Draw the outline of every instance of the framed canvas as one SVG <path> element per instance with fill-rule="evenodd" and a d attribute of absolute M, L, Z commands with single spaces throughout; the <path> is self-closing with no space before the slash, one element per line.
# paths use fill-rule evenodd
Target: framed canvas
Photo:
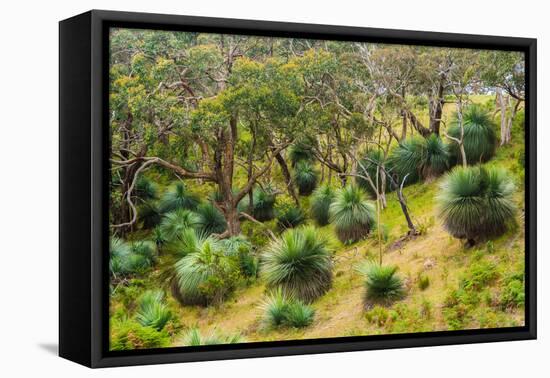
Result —
<path fill-rule="evenodd" d="M 60 264 L 59 355 L 90 367 L 100 367 L 532 339 L 536 337 L 536 48 L 535 39 L 102 11 L 94 10 L 60 22 Z"/>

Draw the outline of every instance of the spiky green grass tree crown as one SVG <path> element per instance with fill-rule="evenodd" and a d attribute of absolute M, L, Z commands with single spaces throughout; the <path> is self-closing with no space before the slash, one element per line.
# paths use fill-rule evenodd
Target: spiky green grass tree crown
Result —
<path fill-rule="evenodd" d="M 328 185 L 323 185 L 316 189 L 313 193 L 311 199 L 311 215 L 320 226 L 326 226 L 329 222 L 329 209 L 331 204 L 334 200 L 335 196 L 335 191 Z"/>
<path fill-rule="evenodd" d="M 314 227 L 308 226 L 285 231 L 277 240 L 272 242 L 262 257 L 262 274 L 269 287 L 280 287 L 289 295 L 308 303 L 323 295 L 332 285 L 332 271 L 333 267 L 329 242 L 326 238 L 322 237 Z"/>
<path fill-rule="evenodd" d="M 483 109 L 478 105 L 469 105 L 463 113 L 464 141 L 463 140 L 467 163 L 473 165 L 485 162 L 489 160 L 494 156 L 497 140 L 492 119 L 489 113 Z M 458 115 L 455 113 L 451 126 L 448 131 L 449 135 L 455 138 L 460 139 L 461 130 L 458 121 Z M 459 149 L 459 145 L 455 142 L 451 140 L 450 145 L 452 155 L 457 162 L 461 163 L 461 154 Z"/>
<path fill-rule="evenodd" d="M 293 179 L 299 190 L 299 194 L 306 196 L 311 194 L 317 185 L 318 180 L 318 176 L 317 172 L 312 164 L 306 161 L 299 161 L 296 165 L 294 169 Z"/>
<path fill-rule="evenodd" d="M 147 291 L 139 298 L 138 307 L 136 314 L 136 320 L 143 326 L 153 327 L 159 331 L 163 329 L 167 323 L 172 317 L 171 313 L 164 302 L 164 293 L 159 290 L 154 291 Z"/>
<path fill-rule="evenodd" d="M 466 239 L 472 244 L 479 239 L 491 238 L 501 235 L 514 220 L 516 209 L 513 199 L 513 195 L 515 191 L 515 186 L 507 172 L 503 169 L 495 167 L 475 166 L 477 167 L 457 167 L 447 175 L 441 185 L 441 191 L 438 197 L 439 209 L 445 227 L 450 234 L 457 238 Z"/>
<path fill-rule="evenodd" d="M 198 328 L 193 328 L 189 330 L 185 336 L 183 341 L 186 346 L 216 345 L 221 344 L 231 344 L 242 343 L 246 341 L 242 338 L 240 334 L 236 334 L 227 336 L 219 335 L 216 333 L 211 333 L 207 335 L 202 335 Z"/>
<path fill-rule="evenodd" d="M 287 206 L 278 210 L 277 219 L 278 217 L 278 224 L 281 229 L 295 228 L 304 223 L 306 219 L 306 217 L 302 209 L 298 207 L 292 206 Z"/>
<path fill-rule="evenodd" d="M 290 327 L 300 328 L 308 326 L 313 322 L 315 311 L 312 307 L 301 302 L 288 295 L 279 286 L 278 288 L 270 292 L 261 306 L 263 313 L 263 320 L 266 325 L 273 328 L 289 326 Z"/>
<path fill-rule="evenodd" d="M 388 265 L 384 266 L 373 262 L 369 262 L 358 269 L 365 277 L 365 285 L 366 289 L 365 296 L 365 301 L 392 301 L 402 298 L 405 294 L 405 289 L 402 279 L 397 274 L 397 266 Z"/>
<path fill-rule="evenodd" d="M 143 229 L 151 229 L 157 226 L 161 222 L 162 218 L 162 213 L 160 208 L 157 202 L 153 200 L 147 200 L 142 203 L 138 208 L 138 218 L 141 222 Z"/>
<path fill-rule="evenodd" d="M 167 191 L 162 197 L 159 204 L 160 208 L 163 213 L 171 212 L 180 209 L 194 210 L 199 205 L 200 201 L 199 197 L 195 194 L 189 191 L 184 182 L 178 181 L 170 187 Z"/>
<path fill-rule="evenodd" d="M 450 168 L 450 155 L 449 148 L 438 135 L 432 134 L 426 138 L 418 137 L 418 136 L 406 139 L 393 149 L 389 160 L 399 186 L 406 178 L 405 185 L 411 184 L 421 179 L 433 178 L 440 175 Z"/>
<path fill-rule="evenodd" d="M 296 167 L 297 163 L 302 161 L 306 162 L 310 162 L 314 161 L 315 157 L 313 153 L 312 145 L 311 141 L 299 141 L 289 147 L 289 156 L 291 163 L 292 167 Z"/>
<path fill-rule="evenodd" d="M 339 239 L 344 243 L 353 243 L 367 236 L 375 224 L 375 220 L 376 212 L 374 204 L 367 200 L 364 192 L 356 186 L 351 185 L 337 191 L 335 198 L 329 208 L 330 219 L 334 226 Z"/>
<path fill-rule="evenodd" d="M 201 232 L 207 235 L 213 234 L 214 233 L 219 234 L 223 233 L 227 229 L 227 225 L 226 221 L 222 213 L 210 202 L 198 205 L 195 211 L 197 215 L 197 226 L 200 231 Z"/>
<path fill-rule="evenodd" d="M 135 188 L 135 195 L 140 199 L 144 201 L 149 200 L 155 200 L 158 196 L 158 187 L 153 181 L 146 177 L 142 175 L 137 180 Z"/>
<path fill-rule="evenodd" d="M 276 201 L 276 196 L 269 190 L 265 190 L 258 188 L 256 188 L 253 193 L 253 205 L 252 216 L 259 221 L 263 222 L 267 221 L 272 220 L 275 216 L 274 206 Z M 248 212 L 249 210 L 249 198 L 247 194 L 243 199 L 238 206 L 239 211 Z"/>
<path fill-rule="evenodd" d="M 193 234 L 194 231 L 188 230 L 184 233 L 185 237 L 182 240 L 183 256 L 173 265 L 172 293 L 179 302 L 185 305 L 205 305 L 221 303 L 232 290 L 239 277 L 239 267 L 236 259 L 225 255 L 222 243 L 216 238 Z"/>
<path fill-rule="evenodd" d="M 150 241 L 137 241 L 130 243 L 128 243 L 117 237 L 113 237 L 110 241 L 110 271 L 113 276 L 122 276 L 142 273 L 150 267 L 151 267 L 154 262 L 156 254 L 156 244 Z"/>
<path fill-rule="evenodd" d="M 160 229 L 165 239 L 170 242 L 175 241 L 181 233 L 185 230 L 189 228 L 198 228 L 200 225 L 200 220 L 199 216 L 195 213 L 189 210 L 185 209 L 178 209 L 164 215 L 160 225 Z"/>
<path fill-rule="evenodd" d="M 421 173 L 422 177 L 427 178 L 440 176 L 442 174 L 450 168 L 450 152 L 449 148 L 440 137 L 434 134 L 432 134 L 425 139 L 426 157 L 421 167 Z"/>

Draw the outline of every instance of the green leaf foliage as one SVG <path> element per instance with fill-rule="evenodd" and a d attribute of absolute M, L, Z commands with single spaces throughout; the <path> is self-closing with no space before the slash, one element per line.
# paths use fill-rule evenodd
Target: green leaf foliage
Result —
<path fill-rule="evenodd" d="M 316 189 L 313 193 L 310 204 L 312 209 L 310 209 L 312 218 L 316 221 L 319 226 L 324 226 L 328 224 L 330 219 L 329 209 L 331 204 L 335 198 L 335 191 L 328 185 L 323 185 Z"/>
<path fill-rule="evenodd" d="M 111 320 L 110 327 L 110 350 L 125 350 L 146 349 L 167 347 L 170 343 L 170 337 L 166 330 L 157 330 L 156 328 L 142 325 L 138 321 L 128 319 L 118 320 Z"/>
<path fill-rule="evenodd" d="M 196 346 L 209 345 L 230 344 L 234 344 L 246 342 L 239 334 L 236 334 L 228 336 L 224 336 L 214 333 L 204 336 L 198 328 L 193 328 L 188 331 L 183 340 L 185 346 Z"/>
<path fill-rule="evenodd" d="M 184 305 L 199 305 L 220 304 L 233 291 L 240 276 L 239 268 L 237 259 L 232 256 L 226 256 L 223 246 L 218 239 L 198 235 L 192 236 L 193 232 L 188 230 L 185 234 L 183 245 L 185 249 L 184 256 L 175 262 L 173 267 L 172 286 L 172 292 L 176 299 Z"/>
<path fill-rule="evenodd" d="M 177 239 L 183 231 L 189 228 L 196 229 L 200 227 L 200 219 L 195 212 L 185 209 L 178 209 L 164 215 L 160 227 L 162 234 L 166 240 L 171 242 Z"/>
<path fill-rule="evenodd" d="M 375 207 L 371 202 L 367 200 L 364 192 L 356 186 L 351 185 L 337 191 L 335 199 L 331 204 L 329 210 L 331 223 L 333 223 L 339 239 L 344 243 L 352 243 L 360 240 L 366 237 L 375 224 L 375 218 L 376 212 Z"/>
<path fill-rule="evenodd" d="M 441 186 L 441 191 L 438 197 L 440 215 L 448 232 L 456 238 L 474 241 L 482 239 L 489 239 L 500 235 L 506 231 L 509 225 L 513 223 L 516 207 L 513 198 L 515 191 L 515 185 L 506 171 L 502 168 L 478 166 L 476 167 L 457 167 L 446 176 Z"/>
<path fill-rule="evenodd" d="M 160 208 L 163 213 L 166 213 L 182 209 L 193 210 L 199 205 L 200 201 L 199 197 L 193 193 L 189 191 L 184 183 L 179 181 L 172 185 L 162 197 L 160 201 Z"/>
<path fill-rule="evenodd" d="M 291 206 L 286 206 L 278 210 L 277 218 L 278 224 L 281 229 L 293 228 L 297 227 L 305 222 L 305 215 L 302 209 L 297 207 Z"/>
<path fill-rule="evenodd" d="M 138 302 L 138 308 L 136 314 L 136 319 L 142 326 L 153 327 L 159 331 L 163 329 L 168 321 L 172 318 L 172 314 L 164 302 L 164 293 L 159 290 L 155 291 L 148 291 L 141 296 Z"/>
<path fill-rule="evenodd" d="M 486 162 L 494 156 L 497 140 L 492 119 L 489 113 L 477 105 L 471 105 L 463 112 L 463 118 L 464 138 L 463 142 L 466 155 L 467 164 L 471 165 Z M 458 117 L 455 113 L 452 124 L 448 131 L 449 135 L 460 140 L 461 130 L 458 121 Z M 452 140 L 450 143 L 451 154 L 457 162 L 461 163 L 461 155 L 458 144 Z"/>
<path fill-rule="evenodd" d="M 301 328 L 306 327 L 312 323 L 314 319 L 315 311 L 312 307 L 301 302 L 284 293 L 284 291 L 279 287 L 268 294 L 267 298 L 263 303 L 261 307 L 263 312 L 263 320 L 266 325 L 273 328 L 284 327 L 288 327 Z"/>
<path fill-rule="evenodd" d="M 201 204 L 196 208 L 195 212 L 197 215 L 197 226 L 200 231 L 201 232 L 207 235 L 214 234 L 212 233 L 220 234 L 224 232 L 227 228 L 227 224 L 225 219 L 222 213 L 210 202 Z"/>
<path fill-rule="evenodd" d="M 331 256 L 331 251 L 325 238 L 319 235 L 314 227 L 302 227 L 300 228 L 287 230 L 277 239 L 272 242 L 262 256 L 262 274 L 268 286 L 274 288 L 280 286 L 287 294 L 307 303 L 311 302 L 322 295 L 331 287 L 333 274 L 332 273 L 333 266 Z"/>
<path fill-rule="evenodd" d="M 298 188 L 300 195 L 306 196 L 311 194 L 317 185 L 318 181 L 318 176 L 317 172 L 312 164 L 306 161 L 299 161 L 296 165 L 294 169 L 293 179 Z"/>
<path fill-rule="evenodd" d="M 365 301 L 384 301 L 389 302 L 403 298 L 405 295 L 405 289 L 402 279 L 397 274 L 398 266 L 386 266 L 373 263 L 367 263 L 359 268 L 359 272 L 365 276 L 365 288 L 366 286 L 365 297 Z"/>

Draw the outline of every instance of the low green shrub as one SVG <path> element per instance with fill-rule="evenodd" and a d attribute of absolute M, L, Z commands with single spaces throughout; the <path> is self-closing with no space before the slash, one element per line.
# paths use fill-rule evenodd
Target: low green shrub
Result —
<path fill-rule="evenodd" d="M 170 342 L 170 335 L 164 330 L 158 330 L 152 327 L 141 325 L 138 321 L 126 319 L 119 320 L 115 319 L 110 322 L 110 350 L 130 350 L 141 349 L 160 348 L 169 346 Z"/>
<path fill-rule="evenodd" d="M 430 284 L 429 276 L 422 274 L 418 276 L 418 285 L 419 287 L 422 291 L 428 288 Z"/>
<path fill-rule="evenodd" d="M 365 317 L 367 321 L 380 327 L 386 326 L 393 321 L 397 319 L 397 314 L 396 312 L 377 305 L 370 310 L 365 313 Z"/>
<path fill-rule="evenodd" d="M 505 285 L 500 297 L 500 303 L 503 308 L 508 308 L 524 306 L 525 302 L 525 289 L 523 275 L 520 276 L 522 277 L 512 276 L 506 279 L 504 283 Z"/>
<path fill-rule="evenodd" d="M 479 291 L 492 282 L 497 279 L 499 275 L 495 264 L 491 262 L 481 261 L 481 262 L 472 264 L 467 270 L 460 282 L 460 286 L 465 290 L 474 290 Z"/>
<path fill-rule="evenodd" d="M 251 278 L 255 278 L 258 273 L 259 260 L 253 253 L 252 245 L 243 235 L 238 235 L 221 240 L 221 242 L 224 252 L 228 256 L 235 257 L 238 261 L 241 273 L 244 277 Z"/>

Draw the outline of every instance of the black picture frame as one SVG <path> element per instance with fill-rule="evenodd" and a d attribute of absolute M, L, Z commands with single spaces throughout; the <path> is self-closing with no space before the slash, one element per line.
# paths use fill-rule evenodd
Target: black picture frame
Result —
<path fill-rule="evenodd" d="M 59 355 L 89 367 L 102 367 L 304 354 L 519 340 L 536 339 L 536 55 L 536 39 L 320 25 L 213 18 L 93 10 L 59 22 L 59 140 L 60 172 L 59 213 Z M 201 31 L 205 32 L 374 42 L 521 51 L 525 53 L 526 85 L 525 113 L 526 183 L 525 213 L 526 235 L 526 284 L 525 327 L 388 335 L 343 337 L 324 339 L 248 343 L 244 344 L 169 348 L 116 352 L 108 351 L 108 195 L 108 30 L 112 26 L 166 30 Z"/>

